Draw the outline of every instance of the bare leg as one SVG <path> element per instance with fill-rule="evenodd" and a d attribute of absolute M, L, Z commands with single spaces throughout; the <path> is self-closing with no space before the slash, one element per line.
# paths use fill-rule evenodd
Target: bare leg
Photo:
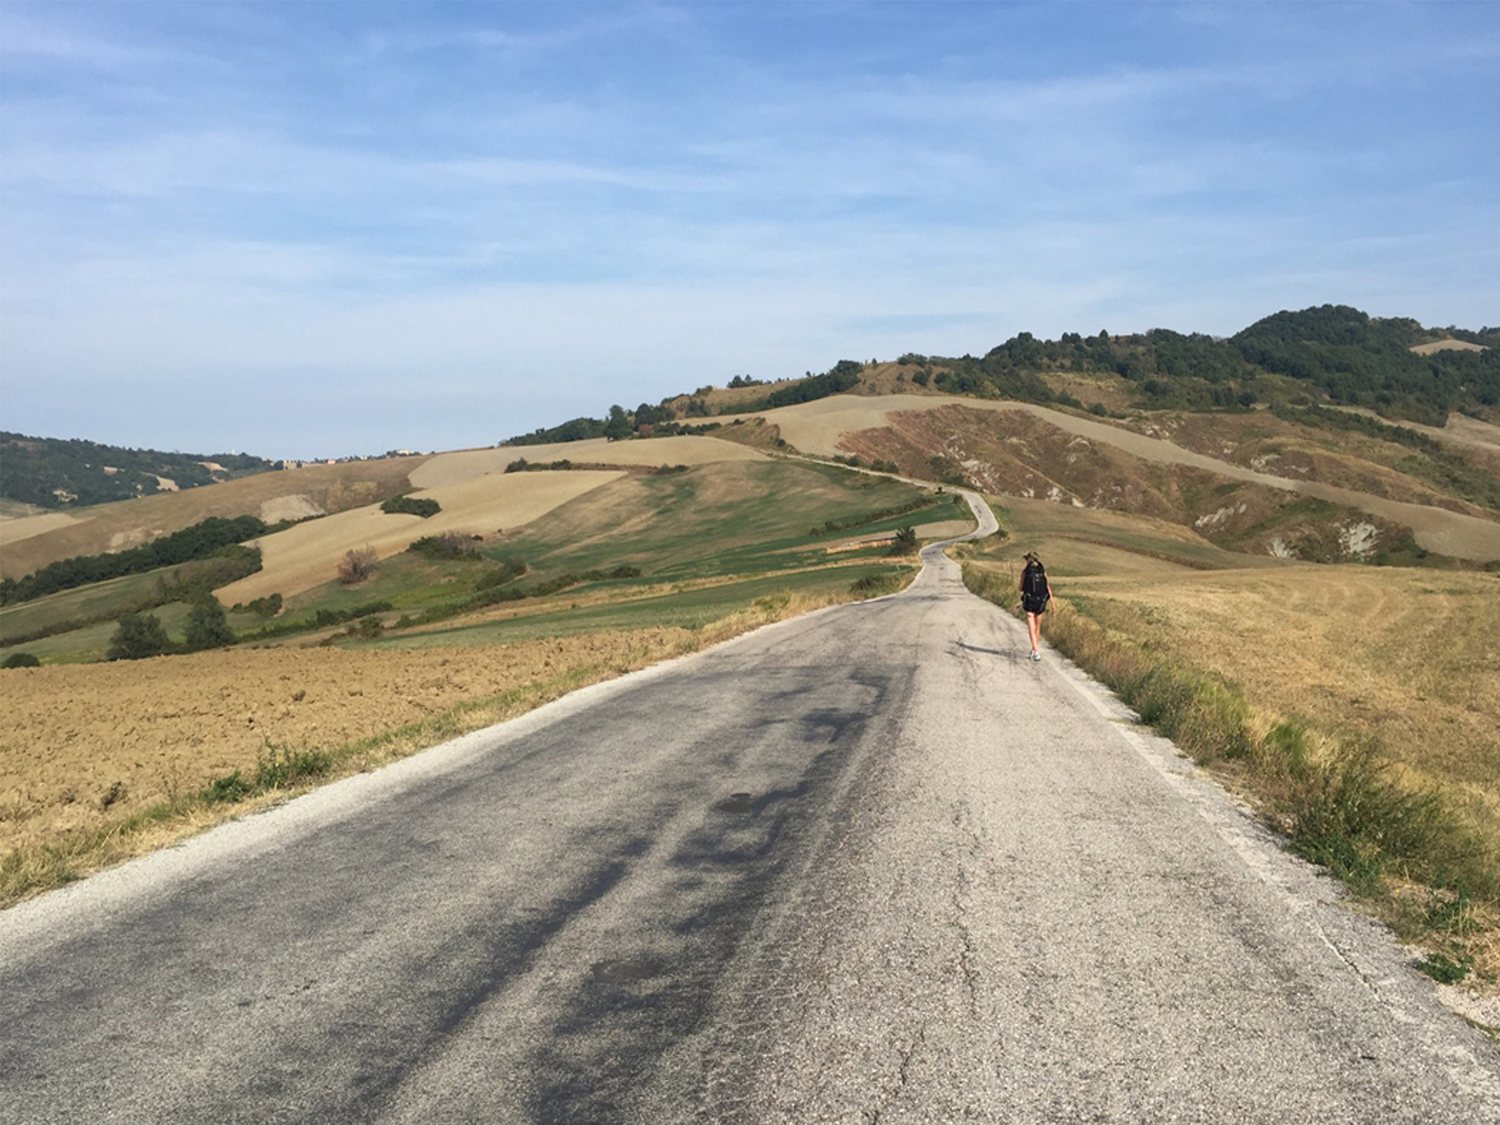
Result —
<path fill-rule="evenodd" d="M 1041 614 L 1027 612 L 1027 620 L 1032 651 L 1036 653 L 1040 649 L 1041 626 Z"/>

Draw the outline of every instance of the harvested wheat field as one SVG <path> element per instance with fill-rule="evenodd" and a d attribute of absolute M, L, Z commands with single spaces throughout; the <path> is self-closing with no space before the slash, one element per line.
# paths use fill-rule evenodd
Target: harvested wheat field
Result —
<path fill-rule="evenodd" d="M 1409 569 L 1294 564 L 1265 570 L 1190 572 L 1142 583 L 1139 577 L 1071 577 L 1054 583 L 1060 598 L 1083 599 L 1088 612 L 1243 687 L 1251 704 L 1355 739 L 1376 738 L 1405 775 L 1420 785 L 1436 785 L 1465 808 L 1493 841 L 1500 837 L 1500 577 Z"/>
<path fill-rule="evenodd" d="M 39 512 L 16 516 L 0 515 L 0 548 L 14 543 L 66 527 L 78 522 L 78 518 L 67 512 L 54 511 L 52 512 Z"/>
<path fill-rule="evenodd" d="M 410 475 L 414 486 L 426 489 L 473 479 L 486 474 L 501 474 L 509 464 L 519 459 L 538 464 L 567 459 L 576 464 L 600 464 L 637 466 L 682 465 L 695 466 L 727 461 L 763 460 L 765 455 L 736 443 L 705 436 L 680 435 L 646 440 L 616 441 L 601 438 L 562 443 L 477 449 L 441 454 L 428 461 Z"/>
<path fill-rule="evenodd" d="M 234 517 L 253 514 L 269 522 L 285 517 L 336 512 L 377 501 L 406 490 L 408 474 L 427 459 L 419 456 L 309 466 L 285 471 L 271 471 L 200 487 L 76 509 L 64 513 L 52 512 L 0 523 L 0 575 L 18 578 L 59 559 L 124 549 L 182 529 L 211 516 Z"/>
<path fill-rule="evenodd" d="M 199 791 L 216 777 L 251 769 L 268 746 L 304 750 L 330 750 L 416 724 L 503 693 L 518 693 L 512 714 L 563 690 L 668 656 L 691 646 L 693 634 L 681 629 L 652 629 L 523 642 L 506 646 L 442 650 L 350 651 L 330 648 L 238 650 L 107 664 L 2 671 L 7 707 L 0 733 L 0 854 L 52 843 L 69 834 L 103 828 L 163 801 Z M 504 708 L 480 714 L 471 727 L 508 717 Z M 523 701 L 525 690 L 551 684 L 557 690 Z M 438 730 L 418 743 L 437 742 L 456 730 Z"/>
<path fill-rule="evenodd" d="M 263 569 L 215 591 L 222 602 L 231 605 L 276 593 L 289 597 L 335 579 L 339 562 L 348 550 L 369 547 L 382 559 L 398 553 L 420 537 L 456 532 L 486 536 L 530 522 L 565 503 L 624 475 L 618 471 L 576 471 L 568 472 L 500 473 L 457 480 L 413 494 L 417 498 L 435 499 L 443 509 L 432 517 L 383 512 L 377 504 L 310 521 L 255 541 L 262 551 Z"/>
<path fill-rule="evenodd" d="M 1484 346 L 1467 341 L 1450 338 L 1439 340 L 1411 346 L 1410 351 L 1419 355 L 1429 355 L 1446 350 L 1453 350 L 1478 352 L 1486 350 Z"/>

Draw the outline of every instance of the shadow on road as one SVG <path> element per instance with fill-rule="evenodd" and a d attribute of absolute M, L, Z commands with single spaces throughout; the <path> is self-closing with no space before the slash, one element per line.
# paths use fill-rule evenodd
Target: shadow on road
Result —
<path fill-rule="evenodd" d="M 970 652 L 1007 657 L 1014 659 L 1019 655 L 1017 650 L 1003 650 L 972 645 L 961 641 L 953 641 L 951 649 L 962 649 Z"/>

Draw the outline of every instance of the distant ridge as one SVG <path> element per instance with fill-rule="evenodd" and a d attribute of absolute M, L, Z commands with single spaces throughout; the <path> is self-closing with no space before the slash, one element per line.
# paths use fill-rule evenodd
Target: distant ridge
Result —
<path fill-rule="evenodd" d="M 1282 403 L 1295 397 L 1369 409 L 1389 419 L 1442 426 L 1453 411 L 1491 420 L 1500 415 L 1500 327 L 1428 329 L 1412 318 L 1376 318 L 1350 306 L 1332 304 L 1267 316 L 1228 338 L 1159 328 L 1130 335 L 1065 333 L 1053 341 L 1022 332 L 977 358 L 904 353 L 893 365 L 842 360 L 825 373 L 769 382 L 738 376 L 725 388 L 706 386 L 628 411 L 614 404 L 602 418 L 578 417 L 558 426 L 506 439 L 509 445 L 648 432 L 706 432 L 714 417 L 749 414 L 841 393 L 885 393 L 914 390 L 1082 407 L 1048 377 L 1066 373 L 1125 379 L 1135 410 L 1223 411 Z"/>
<path fill-rule="evenodd" d="M 192 488 L 279 468 L 281 464 L 251 455 L 223 453 L 210 455 L 127 448 L 78 439 L 57 439 L 0 431 L 0 498 L 46 509 L 64 509 Z"/>

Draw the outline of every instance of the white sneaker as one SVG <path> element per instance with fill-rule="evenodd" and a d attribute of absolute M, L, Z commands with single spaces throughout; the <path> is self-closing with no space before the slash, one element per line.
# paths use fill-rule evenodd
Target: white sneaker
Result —
<path fill-rule="evenodd" d="M 1037 662 L 1041 661 L 1041 652 L 1034 650 L 1031 654 L 1031 660 Z"/>

